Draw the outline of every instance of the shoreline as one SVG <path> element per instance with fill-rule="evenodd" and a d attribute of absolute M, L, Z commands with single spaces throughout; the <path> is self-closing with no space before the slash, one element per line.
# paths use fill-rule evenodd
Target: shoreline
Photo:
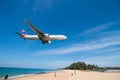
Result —
<path fill-rule="evenodd" d="M 54 71 L 48 71 L 36 73 L 30 74 L 23 74 L 19 75 L 9 76 L 9 79 L 11 80 L 12 79 L 24 77 L 37 75 L 50 73 L 60 71 L 58 70 Z M 4 77 L 3 77 L 1 78 L 0 79 L 0 80 L 4 80 Z"/>
<path fill-rule="evenodd" d="M 25 68 L 9 68 L 3 67 L 1 68 L 2 70 L 0 76 L 0 80 L 3 79 L 4 79 L 4 78 L 8 73 L 8 78 L 14 78 L 27 76 L 39 74 L 43 74 L 52 72 L 59 71 L 58 69 L 39 69 Z"/>
<path fill-rule="evenodd" d="M 9 80 L 104 80 L 102 79 L 107 80 L 120 80 L 120 72 L 104 72 L 90 71 L 76 70 L 60 70 L 56 71 L 45 72 L 33 74 L 24 75 L 12 76 L 7 79 Z M 0 80 L 5 80 L 2 78 L 0 78 Z"/>
<path fill-rule="evenodd" d="M 120 72 L 116 73 L 111 72 L 107 73 L 108 72 L 102 72 L 88 71 L 74 70 L 62 70 L 58 71 L 51 72 L 40 74 L 36 74 L 20 77 L 12 78 L 12 80 L 104 80 L 102 79 L 107 80 L 120 80 Z"/>

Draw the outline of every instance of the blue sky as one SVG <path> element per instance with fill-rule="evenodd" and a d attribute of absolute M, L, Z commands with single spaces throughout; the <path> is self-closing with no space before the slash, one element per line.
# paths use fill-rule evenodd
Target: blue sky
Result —
<path fill-rule="evenodd" d="M 120 66 L 120 11 L 120 4 L 119 6 L 120 1 L 118 0 L 16 0 L 0 0 L 0 32 L 1 36 L 0 41 L 0 66 L 11 67 L 16 67 L 37 68 L 59 68 L 67 66 L 70 64 L 74 62 L 83 61 L 90 64 L 96 64 L 99 66 Z M 45 33 L 54 34 L 62 34 L 67 35 L 68 39 L 64 41 L 52 41 L 52 44 L 50 44 L 42 45 L 40 41 L 38 40 L 33 41 L 20 39 L 15 33 L 16 31 L 20 32 L 22 30 L 20 29 L 25 29 L 28 34 L 35 34 L 28 26 L 25 22 L 25 19 L 29 20 L 30 22 L 36 26 L 42 31 Z"/>

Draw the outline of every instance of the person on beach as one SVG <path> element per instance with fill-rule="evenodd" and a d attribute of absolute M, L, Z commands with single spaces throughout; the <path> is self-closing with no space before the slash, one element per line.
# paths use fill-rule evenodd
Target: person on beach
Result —
<path fill-rule="evenodd" d="M 73 76 L 73 73 L 71 73 L 71 76 Z"/>
<path fill-rule="evenodd" d="M 8 74 L 7 74 L 4 79 L 7 80 L 8 78 Z"/>
<path fill-rule="evenodd" d="M 74 70 L 74 74 L 76 75 L 76 70 Z"/>
<path fill-rule="evenodd" d="M 54 77 L 56 77 L 56 72 L 54 72 Z"/>

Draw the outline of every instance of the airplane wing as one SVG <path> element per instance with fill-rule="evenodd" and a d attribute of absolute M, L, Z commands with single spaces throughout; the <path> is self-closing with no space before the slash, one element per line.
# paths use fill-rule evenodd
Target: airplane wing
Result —
<path fill-rule="evenodd" d="M 24 21 L 30 26 L 30 27 L 39 37 L 41 39 L 45 37 L 44 33 L 43 33 L 39 30 L 27 20 Z"/>

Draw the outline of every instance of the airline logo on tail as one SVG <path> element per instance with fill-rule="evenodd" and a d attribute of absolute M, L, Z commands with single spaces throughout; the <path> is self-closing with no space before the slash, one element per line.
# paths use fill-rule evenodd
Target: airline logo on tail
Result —
<path fill-rule="evenodd" d="M 21 33 L 22 31 L 22 36 L 24 36 L 24 38 L 27 34 L 28 35 L 24 29 L 22 29 Z"/>

